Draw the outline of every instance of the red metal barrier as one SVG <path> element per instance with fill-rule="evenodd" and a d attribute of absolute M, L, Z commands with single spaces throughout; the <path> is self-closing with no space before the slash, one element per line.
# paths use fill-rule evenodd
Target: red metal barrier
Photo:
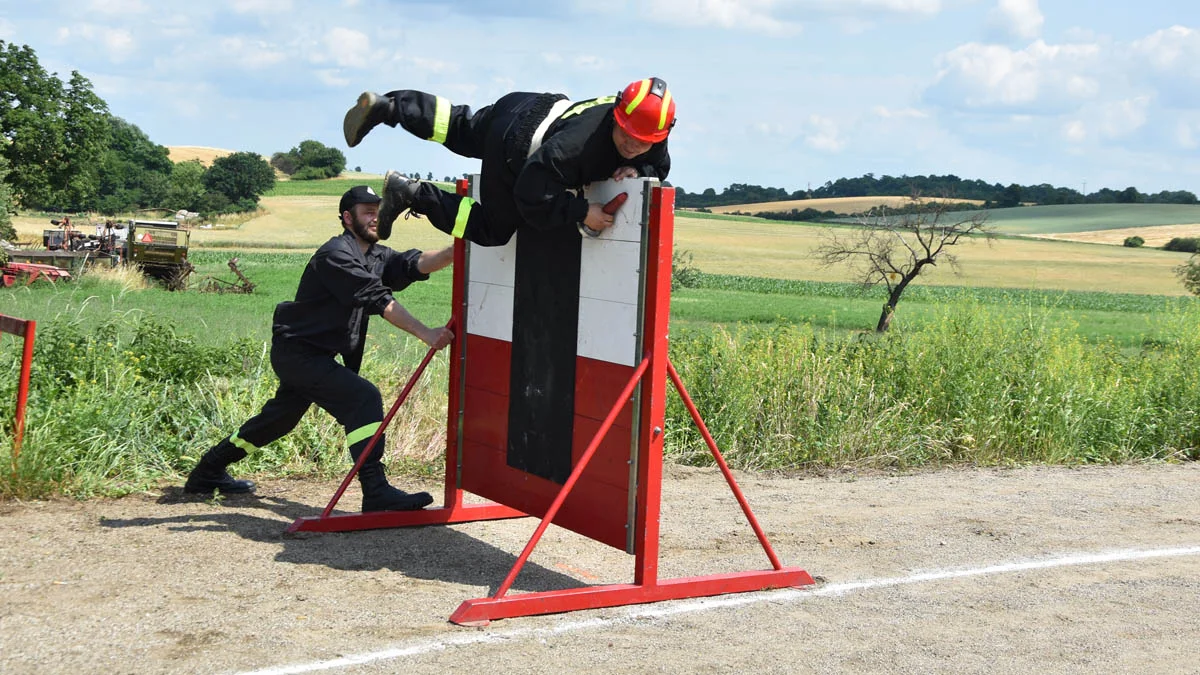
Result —
<path fill-rule="evenodd" d="M 18 460 L 23 440 L 25 411 L 27 402 L 36 326 L 36 322 L 32 320 L 25 320 L 7 316 L 0 314 L 0 333 L 9 333 L 24 339 L 22 363 L 17 395 L 17 402 L 14 423 L 14 439 L 12 451 L 12 469 L 15 476 Z"/>

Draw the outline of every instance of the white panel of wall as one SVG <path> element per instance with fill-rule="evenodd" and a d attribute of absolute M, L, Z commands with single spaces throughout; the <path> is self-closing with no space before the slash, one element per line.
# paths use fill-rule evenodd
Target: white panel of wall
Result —
<path fill-rule="evenodd" d="M 467 323 L 468 333 L 510 342 L 512 341 L 512 324 L 514 300 L 514 290 L 511 284 L 507 286 L 470 281 L 468 285 L 467 304 Z"/>
<path fill-rule="evenodd" d="M 494 247 L 487 247 L 471 244 L 468 271 L 468 277 L 471 281 L 510 286 L 514 285 L 517 233 L 504 246 Z"/>
<path fill-rule="evenodd" d="M 610 180 L 587 186 L 585 195 L 591 203 L 606 203 L 619 193 L 625 192 L 630 196 L 615 215 L 615 224 L 598 238 L 582 237 L 577 355 L 590 358 L 633 366 L 641 359 L 636 352 L 637 336 L 640 329 L 638 313 L 643 233 L 642 217 L 647 183 L 654 183 L 649 179 L 626 179 L 619 182 Z M 470 333 L 511 342 L 516 249 L 516 235 L 503 247 L 485 247 L 469 244 L 467 326 Z M 476 176 L 472 191 L 478 195 L 478 180 Z"/>
<path fill-rule="evenodd" d="M 580 297 L 577 355 L 608 362 L 634 366 L 640 361 L 636 353 L 638 308 L 636 304 L 621 303 Z"/>
<path fill-rule="evenodd" d="M 648 180 L 634 178 L 618 181 L 609 180 L 588 185 L 584 193 L 589 202 L 604 204 L 621 192 L 629 193 L 628 200 L 623 204 L 614 216 L 614 225 L 603 232 L 597 240 L 619 240 L 641 243 L 642 236 L 643 193 Z M 585 251 L 590 238 L 585 238 Z"/>

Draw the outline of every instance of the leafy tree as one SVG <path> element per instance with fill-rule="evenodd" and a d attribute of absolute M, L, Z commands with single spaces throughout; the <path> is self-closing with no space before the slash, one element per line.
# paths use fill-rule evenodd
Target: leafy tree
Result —
<path fill-rule="evenodd" d="M 1135 235 L 1126 238 L 1122 244 L 1126 247 L 1135 248 L 1144 246 L 1145 242 L 1144 238 Z"/>
<path fill-rule="evenodd" d="M 1193 255 L 1187 263 L 1179 266 L 1175 270 L 1181 281 L 1187 290 L 1195 295 L 1200 296 L 1200 253 Z"/>
<path fill-rule="evenodd" d="M 174 167 L 166 147 L 153 143 L 140 128 L 118 117 L 109 117 L 110 139 L 109 146 L 101 155 L 101 162 L 98 211 L 109 214 L 141 208 L 165 206 Z"/>
<path fill-rule="evenodd" d="M 15 212 L 12 191 L 6 181 L 9 171 L 8 160 L 0 154 L 0 239 L 11 241 L 16 240 L 16 231 L 12 224 L 11 216 Z"/>
<path fill-rule="evenodd" d="M 331 178 L 340 175 L 345 168 L 346 162 L 344 154 L 338 149 L 326 146 L 315 140 L 306 140 L 286 153 L 275 153 L 272 157 L 270 165 L 297 180 L 305 180 Z"/>
<path fill-rule="evenodd" d="M 299 158 L 294 149 L 288 153 L 278 152 L 274 153 L 269 162 L 272 167 L 289 176 L 293 175 L 299 167 Z"/>
<path fill-rule="evenodd" d="M 199 160 L 190 160 L 174 164 L 171 170 L 169 184 L 164 201 L 165 208 L 175 210 L 186 209 L 192 211 L 202 211 L 201 200 L 206 192 L 204 181 L 205 168 Z"/>
<path fill-rule="evenodd" d="M 208 190 L 224 196 L 229 204 L 251 210 L 256 206 L 261 195 L 273 187 L 275 182 L 275 174 L 268 162 L 258 155 L 250 152 L 238 152 L 216 159 L 204 174 L 203 183 Z"/>
<path fill-rule="evenodd" d="M 933 202 L 939 206 L 929 211 L 909 213 L 897 217 L 887 216 L 865 220 L 860 228 L 827 230 L 822 244 L 817 247 L 815 254 L 824 266 L 846 263 L 864 288 L 883 284 L 888 290 L 888 296 L 875 330 L 881 333 L 889 328 L 897 305 L 904 291 L 926 268 L 944 260 L 957 269 L 957 259 L 947 249 L 960 243 L 964 237 L 981 234 L 993 239 L 994 233 L 986 224 L 987 214 L 977 212 L 967 218 L 952 222 L 946 200 Z"/>
<path fill-rule="evenodd" d="M 1122 191 L 1118 194 L 1116 199 L 1117 203 L 1140 203 L 1144 201 L 1144 197 L 1136 188 L 1131 186 Z"/>
<path fill-rule="evenodd" d="M 1190 253 L 1196 253 L 1200 252 L 1200 238 L 1196 237 L 1175 237 L 1168 241 L 1163 247 L 1164 250 L 1170 251 Z"/>
<path fill-rule="evenodd" d="M 1 150 L 10 163 L 11 171 L 8 181 L 18 202 L 30 208 L 61 209 L 82 209 L 92 205 L 97 197 L 100 152 L 108 143 L 107 106 L 91 89 L 91 83 L 77 72 L 73 72 L 67 85 L 41 67 L 33 50 L 27 46 L 18 46 L 0 41 L 0 134 L 6 139 Z"/>

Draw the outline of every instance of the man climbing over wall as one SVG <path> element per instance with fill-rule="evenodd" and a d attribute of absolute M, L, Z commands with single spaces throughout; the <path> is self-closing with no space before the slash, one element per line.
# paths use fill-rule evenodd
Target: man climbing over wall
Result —
<path fill-rule="evenodd" d="M 371 129 L 380 124 L 399 125 L 417 137 L 442 144 L 456 154 L 482 160 L 480 201 L 447 193 L 428 183 L 388 171 L 379 216 L 379 237 L 386 240 L 397 217 L 407 209 L 427 217 L 439 230 L 486 247 L 506 244 L 518 227 L 527 226 L 541 230 L 571 226 L 587 236 L 597 236 L 613 224 L 613 215 L 582 197 L 582 188 L 592 182 L 641 176 L 665 179 L 671 166 L 666 141 L 675 121 L 675 103 L 665 81 L 656 77 L 632 82 L 618 95 L 572 103 L 560 94 L 511 93 L 474 113 L 466 105 L 453 105 L 445 98 L 413 90 L 398 90 L 382 95 L 365 91 L 344 117 L 344 134 L 349 147 L 357 146 Z"/>
<path fill-rule="evenodd" d="M 341 197 L 339 211 L 343 232 L 320 247 L 304 268 L 294 300 L 278 304 L 274 314 L 271 364 L 281 382 L 275 394 L 254 417 L 205 453 L 188 478 L 183 490 L 190 493 L 246 493 L 254 490 L 254 483 L 230 477 L 226 467 L 293 430 L 313 402 L 328 412 L 343 426 L 352 459 L 357 460 L 385 417 L 379 388 L 359 375 L 370 314 L 376 314 L 437 350 L 447 346 L 454 337 L 448 329 L 426 327 L 394 299 L 393 294 L 451 264 L 453 248 L 428 253 L 413 249 L 401 253 L 378 244 L 377 218 L 381 199 L 369 186 L 355 186 Z M 389 485 L 381 462 L 386 439 L 382 435 L 359 472 L 363 511 L 422 509 L 433 501 L 428 492 L 410 494 Z"/>

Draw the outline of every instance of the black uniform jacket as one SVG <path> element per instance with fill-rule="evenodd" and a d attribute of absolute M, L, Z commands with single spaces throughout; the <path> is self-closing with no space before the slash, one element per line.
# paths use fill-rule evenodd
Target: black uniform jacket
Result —
<path fill-rule="evenodd" d="M 526 161 L 517 178 L 514 189 L 514 197 L 518 208 L 526 222 L 541 229 L 563 226 L 573 227 L 587 216 L 588 205 L 581 188 L 590 183 L 609 179 L 618 167 L 629 166 L 637 170 L 639 176 L 666 179 L 670 169 L 670 160 L 666 140 L 654 145 L 645 154 L 627 160 L 618 153 L 612 139 L 614 120 L 612 99 L 594 99 L 575 103 L 548 128 L 541 146 Z"/>
<path fill-rule="evenodd" d="M 309 261 L 302 274 L 294 301 L 279 302 L 274 312 L 273 333 L 277 341 L 299 342 L 323 352 L 342 355 L 344 364 L 357 372 L 361 363 L 369 315 L 381 313 L 394 298 L 392 293 L 400 291 L 415 281 L 426 281 L 430 275 L 419 272 L 417 262 L 422 252 L 416 248 L 401 253 L 375 243 L 364 256 L 353 234 L 348 231 L 322 245 Z"/>

